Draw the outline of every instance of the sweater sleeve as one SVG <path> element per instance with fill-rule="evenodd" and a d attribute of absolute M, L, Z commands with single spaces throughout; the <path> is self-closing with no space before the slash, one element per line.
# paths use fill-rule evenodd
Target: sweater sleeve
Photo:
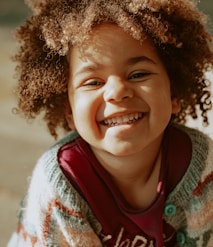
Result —
<path fill-rule="evenodd" d="M 83 199 L 65 178 L 57 165 L 53 164 L 55 162 L 46 163 L 47 159 L 41 158 L 36 167 L 33 173 L 27 195 L 20 210 L 18 227 L 16 232 L 13 235 L 7 247 L 51 247 L 55 246 L 66 247 L 98 247 L 102 246 L 98 236 L 100 229 L 100 225 L 96 220 L 87 204 Z"/>

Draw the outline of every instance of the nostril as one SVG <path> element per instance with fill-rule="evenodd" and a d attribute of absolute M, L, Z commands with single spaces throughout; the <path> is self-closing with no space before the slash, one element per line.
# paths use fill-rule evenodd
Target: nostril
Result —
<path fill-rule="evenodd" d="M 127 95 L 122 98 L 123 100 L 131 98 L 131 96 L 129 95 Z"/>

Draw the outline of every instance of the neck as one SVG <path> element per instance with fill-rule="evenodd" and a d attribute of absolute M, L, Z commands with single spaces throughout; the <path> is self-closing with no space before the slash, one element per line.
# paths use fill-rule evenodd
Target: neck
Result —
<path fill-rule="evenodd" d="M 112 177 L 116 185 L 123 195 L 126 200 L 135 208 L 144 208 L 148 206 L 152 201 L 156 195 L 157 187 L 159 178 L 161 159 L 161 148 L 162 136 L 157 141 L 145 149 L 141 152 L 132 155 L 119 157 L 115 157 L 109 154 L 100 155 L 100 151 L 98 154 L 94 153 L 99 161 Z M 143 200 L 139 199 L 137 198 L 142 198 L 143 196 Z M 145 197 L 147 200 L 143 201 Z"/>
<path fill-rule="evenodd" d="M 146 165 L 142 164 L 138 167 L 131 173 L 122 173 L 119 177 L 116 173 L 113 178 L 116 185 L 127 202 L 132 208 L 137 209 L 146 209 L 153 202 L 156 197 L 157 192 L 157 188 L 159 180 L 159 176 L 161 164 L 161 150 L 159 149 L 156 155 L 154 160 L 150 163 L 146 163 Z"/>

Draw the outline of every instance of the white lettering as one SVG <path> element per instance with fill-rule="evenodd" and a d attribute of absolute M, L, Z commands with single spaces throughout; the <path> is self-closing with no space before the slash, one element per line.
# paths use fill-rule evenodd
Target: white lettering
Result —
<path fill-rule="evenodd" d="M 112 239 L 112 235 L 105 235 L 107 236 L 102 235 L 103 238 L 102 241 L 105 242 L 111 239 Z"/>
<path fill-rule="evenodd" d="M 135 236 L 135 237 L 132 243 L 131 247 L 146 247 L 147 245 L 147 239 L 145 237 L 141 236 L 137 236 L 139 235 Z"/>
<path fill-rule="evenodd" d="M 124 230 L 124 228 L 121 228 L 119 235 L 118 235 L 116 243 L 114 247 L 119 247 L 120 246 L 120 242 L 122 238 Z"/>
<path fill-rule="evenodd" d="M 132 242 L 128 239 L 127 239 L 123 241 L 122 242 L 119 246 L 120 247 L 130 247 L 130 242 Z"/>
<path fill-rule="evenodd" d="M 123 239 L 125 234 L 124 233 L 124 228 L 122 227 L 118 235 L 116 240 L 116 244 L 112 247 L 154 247 L 154 242 L 152 240 L 150 241 L 145 237 L 141 235 L 136 235 L 132 242 L 130 238 Z M 107 242 L 109 240 L 113 238 L 113 236 L 111 235 L 107 235 L 103 236 L 103 242 Z"/>

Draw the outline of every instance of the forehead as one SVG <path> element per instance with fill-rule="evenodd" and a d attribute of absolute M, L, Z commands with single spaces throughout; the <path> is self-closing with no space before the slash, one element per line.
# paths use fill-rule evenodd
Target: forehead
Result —
<path fill-rule="evenodd" d="M 105 23 L 99 25 L 92 29 L 91 34 L 90 32 L 89 38 L 82 43 L 73 47 L 71 51 L 70 55 L 73 56 L 77 54 L 83 59 L 91 59 L 96 56 L 101 56 L 100 59 L 104 57 L 110 57 L 115 55 L 123 58 L 126 56 L 139 56 L 138 53 L 142 53 L 148 56 L 156 56 L 156 51 L 154 46 L 152 42 L 144 35 L 143 41 L 134 39 L 134 38 L 121 28 L 115 24 Z"/>

